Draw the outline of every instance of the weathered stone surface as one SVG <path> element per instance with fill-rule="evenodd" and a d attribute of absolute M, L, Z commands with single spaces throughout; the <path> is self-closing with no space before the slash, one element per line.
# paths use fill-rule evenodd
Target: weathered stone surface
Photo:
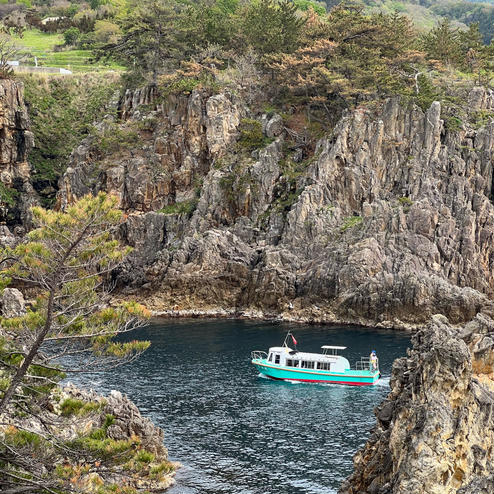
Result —
<path fill-rule="evenodd" d="M 265 131 L 267 137 L 272 138 L 279 136 L 283 131 L 283 121 L 282 117 L 278 114 L 274 114 L 269 120 L 266 124 Z"/>
<path fill-rule="evenodd" d="M 435 493 L 440 494 L 493 493 L 494 487 L 492 417 L 494 402 L 493 345 L 494 321 L 480 314 L 462 329 L 452 328 L 444 316 L 435 315 L 428 326 L 418 331 L 412 338 L 413 347 L 408 356 L 394 362 L 390 384 L 392 390 L 386 399 L 376 410 L 377 423 L 366 445 L 354 457 L 355 471 L 342 486 L 340 494 L 372 493 L 407 494 Z M 479 354 L 477 350 L 479 342 L 487 350 Z"/>
<path fill-rule="evenodd" d="M 0 225 L 0 247 L 12 247 L 14 246 L 16 242 L 16 238 L 10 230 L 6 225 Z"/>
<path fill-rule="evenodd" d="M 91 171 L 91 146 L 87 143 L 73 154 L 73 164 L 61 182 L 60 206 L 99 186 L 119 196 L 122 207 L 130 214 L 122 235 L 135 249 L 130 261 L 117 276 L 126 292 L 137 292 L 142 285 L 154 294 L 144 300 L 155 311 L 181 310 L 254 312 L 307 321 L 340 321 L 403 327 L 424 324 L 435 312 L 445 314 L 453 324 L 472 319 L 487 304 L 494 287 L 492 275 L 494 252 L 494 208 L 489 199 L 492 189 L 493 123 L 476 130 L 466 124 L 461 131 L 448 132 L 442 123 L 440 103 L 434 103 L 427 112 L 402 106 L 397 98 L 388 101 L 377 113 L 361 109 L 345 114 L 329 137 L 318 141 L 314 158 L 306 165 L 285 155 L 281 123 L 277 115 L 261 117 L 265 134 L 277 136 L 275 141 L 250 156 L 233 146 L 237 126 L 245 110 L 230 94 L 211 96 L 198 92 L 153 104 L 153 93 L 141 91 L 121 102 L 122 124 L 146 118 L 139 106 L 141 100 L 152 107 L 150 115 L 157 120 L 156 128 L 131 155 L 112 155 L 105 159 L 112 164 L 98 175 Z M 491 109 L 492 92 L 476 87 L 467 98 L 472 108 Z M 197 201 L 195 212 L 162 215 L 157 210 L 164 206 Z"/>
<path fill-rule="evenodd" d="M 191 200 L 195 195 L 195 190 L 210 168 L 210 163 L 219 159 L 236 139 L 239 122 L 244 110 L 233 95 L 225 94 L 210 96 L 204 92 L 195 91 L 189 96 L 171 96 L 163 103 L 158 101 L 155 89 L 145 88 L 133 92 L 127 91 L 119 105 L 121 127 L 139 134 L 138 142 L 129 148 L 122 147 L 117 154 L 101 155 L 94 137 L 89 137 L 72 153 L 67 171 L 60 181 L 56 205 L 62 209 L 87 193 L 102 189 L 118 197 L 120 206 L 125 210 L 144 212 L 158 210 L 169 204 Z M 146 112 L 142 111 L 142 105 L 146 105 Z"/>
<path fill-rule="evenodd" d="M 2 316 L 6 318 L 17 317 L 24 315 L 26 313 L 25 306 L 25 301 L 22 293 L 18 289 L 12 288 L 5 288 L 2 293 L 0 297 L 0 305 Z"/>
<path fill-rule="evenodd" d="M 163 444 L 164 436 L 163 430 L 154 425 L 148 418 L 142 417 L 136 405 L 120 392 L 112 390 L 106 400 L 106 404 L 104 408 L 105 413 L 113 415 L 115 418 L 112 424 L 107 428 L 107 436 L 117 440 L 125 440 L 134 436 L 139 437 L 144 447 L 149 451 L 155 454 L 166 457 L 167 452 Z"/>
<path fill-rule="evenodd" d="M 11 199 L 7 201 L 0 200 L 0 224 L 9 221 L 10 224 L 29 223 L 29 215 L 28 210 L 31 205 L 36 202 L 36 195 L 30 182 L 31 170 L 28 160 L 28 154 L 34 145 L 34 139 L 24 101 L 24 87 L 22 82 L 4 79 L 0 81 L 0 182 L 2 186 L 10 191 Z"/>

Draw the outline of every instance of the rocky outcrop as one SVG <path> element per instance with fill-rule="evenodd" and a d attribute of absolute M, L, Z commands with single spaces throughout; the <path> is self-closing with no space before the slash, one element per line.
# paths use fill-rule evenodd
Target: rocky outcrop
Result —
<path fill-rule="evenodd" d="M 23 316 L 26 312 L 25 305 L 25 301 L 22 293 L 18 289 L 12 288 L 4 288 L 2 293 L 0 297 L 0 310 L 3 317 L 7 318 L 18 317 Z"/>
<path fill-rule="evenodd" d="M 43 476 L 50 488 L 84 493 L 105 490 L 123 489 L 132 492 L 163 492 L 174 483 L 175 472 L 179 464 L 168 461 L 168 453 L 163 443 L 164 434 L 162 429 L 153 425 L 151 421 L 141 415 L 136 405 L 118 391 L 111 391 L 108 397 L 101 396 L 92 390 L 83 390 L 69 383 L 64 386 L 54 388 L 50 396 L 45 399 L 42 407 L 28 414 L 7 413 L 2 415 L 2 423 L 0 427 L 0 440 L 14 441 L 17 454 L 22 453 L 33 472 Z M 32 437 L 37 437 L 42 446 L 20 449 L 24 443 L 15 443 L 15 436 L 19 430 Z M 4 477 L 0 474 L 0 491 L 11 483 L 3 484 Z M 24 492 L 33 492 L 33 487 L 20 485 Z"/>
<path fill-rule="evenodd" d="M 444 316 L 436 315 L 428 326 L 415 334 L 412 339 L 413 346 L 408 355 L 394 362 L 390 384 L 392 393 L 375 410 L 377 422 L 366 445 L 354 457 L 355 471 L 343 485 L 339 494 L 420 494 L 424 493 L 459 494 L 490 494 L 494 492 L 494 479 L 492 422 L 494 402 L 494 322 L 488 317 L 480 315 L 460 329 L 452 327 Z"/>
<path fill-rule="evenodd" d="M 23 83 L 10 80 L 0 80 L 0 223 L 7 223 L 14 225 L 28 222 L 28 209 L 35 202 L 36 196 L 30 181 L 31 171 L 28 161 L 28 153 L 34 145 L 34 138 L 30 129 L 29 118 L 24 102 Z"/>
<path fill-rule="evenodd" d="M 112 139 L 112 134 L 116 135 L 115 150 L 107 151 L 98 135 L 89 137 L 72 153 L 68 169 L 59 184 L 58 207 L 63 209 L 68 204 L 88 193 L 102 188 L 118 197 L 121 207 L 130 212 L 156 211 L 168 205 L 193 199 L 202 179 L 210 169 L 210 164 L 221 158 L 236 136 L 236 131 L 243 111 L 235 97 L 229 94 L 209 95 L 203 92 L 195 92 L 189 97 L 182 95 L 168 97 L 164 103 L 159 99 L 154 86 L 133 92 L 127 91 L 117 110 L 121 118 L 118 122 L 119 127 L 110 119 L 98 125 L 98 131 L 107 141 Z"/>
<path fill-rule="evenodd" d="M 453 324 L 468 321 L 486 305 L 494 287 L 492 275 L 493 257 L 492 153 L 494 146 L 493 121 L 477 129 L 473 123 L 476 114 L 492 110 L 492 92 L 477 87 L 467 96 L 472 112 L 459 129 L 449 130 L 441 117 L 441 105 L 436 102 L 426 111 L 402 105 L 398 99 L 388 100 L 378 112 L 360 108 L 344 115 L 329 137 L 319 140 L 313 156 L 304 157 L 284 128 L 281 115 L 265 114 L 259 118 L 267 146 L 252 153 L 242 148 L 242 139 L 236 144 L 243 115 L 253 117 L 231 94 L 209 95 L 198 90 L 187 96 L 171 96 L 162 103 L 152 90 L 128 93 L 121 106 L 121 129 L 153 120 L 155 126 L 142 137 L 141 147 L 108 155 L 103 161 L 112 165 L 102 170 L 89 140 L 73 153 L 71 166 L 60 184 L 59 203 L 61 207 L 82 194 L 100 187 L 118 196 L 129 216 L 120 236 L 136 250 L 116 276 L 124 293 L 136 292 L 155 312 L 188 311 L 254 313 L 295 320 L 354 322 L 384 326 L 407 327 L 421 325 L 437 312 L 446 315 Z"/>
<path fill-rule="evenodd" d="M 106 436 L 116 441 L 126 440 L 133 437 L 139 438 L 139 441 L 143 448 L 163 459 L 167 459 L 167 451 L 164 445 L 164 434 L 163 430 L 156 426 L 147 418 L 142 416 L 136 405 L 125 395 L 113 389 L 107 397 L 101 396 L 91 390 L 85 390 L 73 385 L 69 383 L 61 389 L 61 399 L 72 398 L 83 401 L 85 403 L 97 403 L 101 404 L 101 411 L 104 415 L 95 415 L 87 419 L 92 420 L 96 420 L 95 425 L 101 426 L 107 414 L 113 417 L 112 422 L 106 429 Z"/>

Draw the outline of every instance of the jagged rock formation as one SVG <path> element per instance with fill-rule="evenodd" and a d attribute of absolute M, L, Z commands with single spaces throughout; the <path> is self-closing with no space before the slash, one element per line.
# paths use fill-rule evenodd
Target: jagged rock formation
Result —
<path fill-rule="evenodd" d="M 234 143 L 242 117 L 250 114 L 231 94 L 210 95 L 195 91 L 190 96 L 170 97 L 163 104 L 150 89 L 126 96 L 120 105 L 121 129 L 153 120 L 153 130 L 140 131 L 139 146 L 105 156 L 103 168 L 90 138 L 73 153 L 72 164 L 60 184 L 59 203 L 62 207 L 74 198 L 100 187 L 118 195 L 129 217 L 120 234 L 136 251 L 117 277 L 127 292 L 149 289 L 142 299 L 155 311 L 229 311 L 312 321 L 343 321 L 406 327 L 428 321 L 433 313 L 444 313 L 453 324 L 470 320 L 486 304 L 493 289 L 493 206 L 491 202 L 493 169 L 491 158 L 494 142 L 492 121 L 476 129 L 466 120 L 460 129 L 448 132 L 441 117 L 441 106 L 436 101 L 427 112 L 402 106 L 397 99 L 389 100 L 377 113 L 360 108 L 343 116 L 330 136 L 319 141 L 314 156 L 303 161 L 298 150 L 291 152 L 279 116 L 262 115 L 262 127 L 272 142 L 251 155 Z M 480 111 L 492 110 L 493 93 L 477 87 L 469 94 L 470 120 Z"/>
<path fill-rule="evenodd" d="M 35 193 L 30 182 L 31 170 L 27 160 L 29 151 L 34 145 L 34 138 L 30 128 L 28 114 L 24 103 L 23 86 L 21 82 L 9 80 L 0 80 L 0 223 L 7 222 L 12 225 L 17 225 L 28 222 L 28 209 L 35 200 Z"/>
<path fill-rule="evenodd" d="M 134 92 L 127 91 L 118 109 L 121 125 L 127 132 L 121 132 L 117 143 L 118 151 L 104 154 L 102 143 L 95 137 L 89 137 L 72 153 L 70 165 L 61 181 L 57 205 L 61 207 L 86 194 L 102 188 L 118 197 L 122 208 L 131 211 L 155 211 L 169 204 L 194 198 L 194 189 L 200 186 L 200 178 L 207 174 L 211 163 L 222 155 L 235 138 L 242 110 L 233 96 L 222 94 L 207 98 L 204 94 L 196 92 L 189 96 L 171 96 L 163 103 L 158 102 L 155 87 L 148 87 Z M 102 134 L 114 131 L 113 121 L 104 121 L 99 127 Z M 130 136 L 134 137 L 129 143 L 124 140 Z M 151 111 L 142 111 L 146 107 L 152 107 Z M 139 132 L 139 137 L 135 140 L 135 132 Z"/>
<path fill-rule="evenodd" d="M 488 317 L 480 315 L 460 329 L 451 327 L 444 316 L 433 316 L 429 325 L 415 334 L 412 339 L 413 347 L 408 356 L 394 361 L 390 384 L 391 392 L 385 401 L 376 408 L 377 423 L 365 447 L 354 456 L 355 471 L 343 485 L 339 494 L 402 494 L 440 493 L 445 494 L 490 494 L 494 492 L 493 436 L 492 425 L 494 397 L 494 322 Z"/>

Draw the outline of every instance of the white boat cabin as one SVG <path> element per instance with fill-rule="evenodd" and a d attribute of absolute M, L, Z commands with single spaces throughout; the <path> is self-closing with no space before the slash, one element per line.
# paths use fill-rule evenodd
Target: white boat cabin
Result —
<path fill-rule="evenodd" d="M 268 354 L 267 361 L 273 364 L 287 367 L 291 367 L 303 369 L 310 369 L 337 372 L 343 372 L 350 368 L 349 360 L 337 354 L 338 350 L 343 350 L 347 347 L 337 346 L 328 346 L 326 345 L 321 347 L 324 353 L 320 354 L 304 352 L 300 352 L 292 349 L 287 346 L 279 347 L 271 347 Z"/>

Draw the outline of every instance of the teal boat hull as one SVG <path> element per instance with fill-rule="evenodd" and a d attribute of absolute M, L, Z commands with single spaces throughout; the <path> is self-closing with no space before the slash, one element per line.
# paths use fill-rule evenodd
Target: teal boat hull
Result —
<path fill-rule="evenodd" d="M 357 386 L 375 385 L 381 376 L 379 370 L 356 370 L 348 369 L 343 372 L 332 372 L 313 369 L 302 369 L 273 364 L 264 359 L 253 359 L 252 363 L 259 371 L 259 372 L 267 377 L 277 380 L 294 381 L 314 383 L 327 383 Z"/>

